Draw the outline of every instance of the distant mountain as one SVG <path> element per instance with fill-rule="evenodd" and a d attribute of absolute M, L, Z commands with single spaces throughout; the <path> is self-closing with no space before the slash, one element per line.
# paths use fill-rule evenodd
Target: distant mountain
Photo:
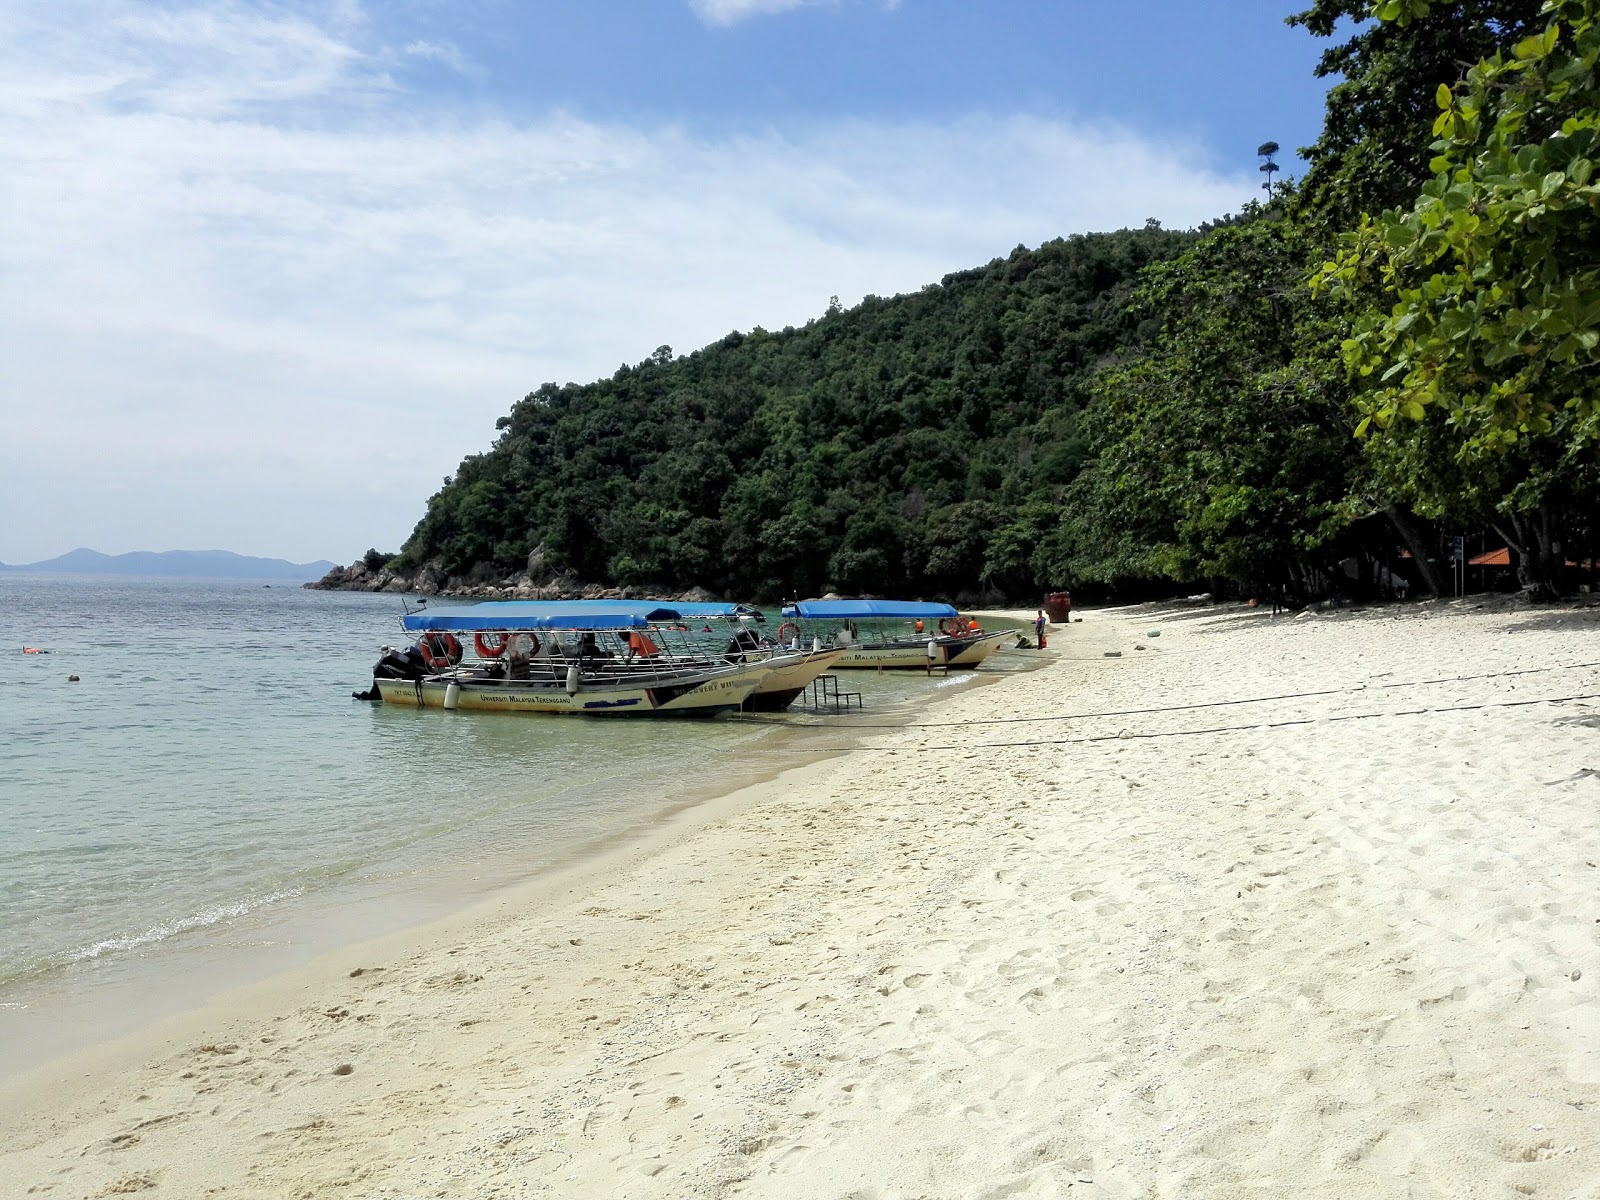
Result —
<path fill-rule="evenodd" d="M 285 560 L 246 556 L 223 550 L 197 551 L 137 552 L 116 555 L 107 555 L 81 547 L 51 560 L 20 565 L 0 564 L 0 571 L 159 577 L 239 578 L 264 580 L 307 581 L 319 579 L 338 564 L 324 560 L 301 564 L 292 563 Z"/>

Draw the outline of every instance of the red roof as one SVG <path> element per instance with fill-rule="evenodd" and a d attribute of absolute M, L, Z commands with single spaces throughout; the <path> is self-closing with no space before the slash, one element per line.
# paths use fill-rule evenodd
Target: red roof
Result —
<path fill-rule="evenodd" d="M 1502 548 L 1484 553 L 1469 559 L 1469 565 L 1506 567 L 1510 567 L 1510 553 L 1508 548 Z"/>

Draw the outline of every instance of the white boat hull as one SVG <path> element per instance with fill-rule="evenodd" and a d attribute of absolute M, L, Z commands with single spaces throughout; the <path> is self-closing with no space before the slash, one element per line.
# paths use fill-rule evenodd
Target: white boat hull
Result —
<path fill-rule="evenodd" d="M 457 676 L 432 676 L 419 681 L 380 678 L 373 681 L 385 703 L 426 708 L 444 708 L 451 687 L 458 689 L 450 706 L 460 711 L 595 715 L 710 713 L 740 708 L 769 672 L 761 664 L 744 668 L 674 680 L 671 676 L 607 679 L 584 676 L 575 692 L 568 692 L 563 682 L 474 678 L 469 674 Z"/>
<path fill-rule="evenodd" d="M 836 670 L 888 670 L 969 669 L 977 666 L 997 650 L 1005 639 L 1016 635 L 1011 631 L 999 631 L 961 638 L 942 635 L 929 639 L 896 641 L 847 647 L 835 666 Z M 930 644 L 935 652 L 929 655 Z"/>
<path fill-rule="evenodd" d="M 847 651 L 840 648 L 830 648 L 817 651 L 779 651 L 765 662 L 770 671 L 745 703 L 747 709 L 759 711 L 780 711 L 785 708 L 818 677 L 837 664 Z"/>

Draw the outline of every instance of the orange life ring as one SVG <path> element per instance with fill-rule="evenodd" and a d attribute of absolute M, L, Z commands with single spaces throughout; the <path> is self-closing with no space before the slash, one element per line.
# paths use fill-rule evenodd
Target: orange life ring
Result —
<path fill-rule="evenodd" d="M 962 628 L 958 618 L 941 618 L 938 627 L 941 634 L 948 636 L 959 636 Z"/>
<path fill-rule="evenodd" d="M 531 632 L 523 631 L 506 635 L 505 651 L 513 661 L 523 661 L 531 658 L 538 653 L 541 643 L 537 636 Z"/>
<path fill-rule="evenodd" d="M 419 640 L 418 647 L 425 665 L 431 670 L 440 671 L 456 665 L 461 661 L 462 649 L 460 642 L 454 635 L 446 631 L 435 630 L 426 634 Z"/>
<path fill-rule="evenodd" d="M 504 655 L 511 637 L 504 632 L 494 631 L 479 631 L 474 633 L 474 646 L 478 657 L 486 659 L 497 659 Z"/>
<path fill-rule="evenodd" d="M 777 628 L 777 639 L 780 645 L 787 645 L 790 640 L 790 632 L 796 640 L 800 637 L 801 631 L 798 625 L 793 622 L 784 622 Z"/>

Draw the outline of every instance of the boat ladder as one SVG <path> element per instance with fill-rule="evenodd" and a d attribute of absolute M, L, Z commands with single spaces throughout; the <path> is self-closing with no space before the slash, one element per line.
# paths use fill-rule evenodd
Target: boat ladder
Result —
<path fill-rule="evenodd" d="M 826 709 L 836 712 L 863 707 L 862 693 L 858 691 L 845 691 L 840 689 L 838 675 L 826 673 L 816 677 L 810 685 L 811 697 L 811 708 L 819 710 Z"/>

